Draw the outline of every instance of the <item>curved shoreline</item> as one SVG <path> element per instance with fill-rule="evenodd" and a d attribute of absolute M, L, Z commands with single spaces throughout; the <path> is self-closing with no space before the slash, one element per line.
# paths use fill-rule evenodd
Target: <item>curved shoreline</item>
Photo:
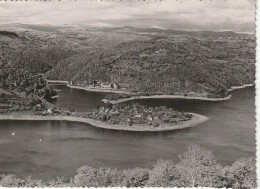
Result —
<path fill-rule="evenodd" d="M 147 131 L 151 132 L 160 131 L 166 131 L 177 130 L 195 126 L 208 120 L 209 119 L 205 116 L 193 113 L 189 113 L 193 115 L 191 120 L 185 121 L 183 121 L 177 124 L 162 124 L 158 127 L 154 127 L 142 124 L 134 124 L 131 126 L 120 124 L 114 125 L 88 118 L 75 117 L 71 116 L 48 116 L 26 115 L 0 115 L 0 120 L 14 120 L 43 121 L 69 121 L 85 123 L 89 124 L 92 126 L 99 128 L 114 130 L 127 131 L 135 131 L 142 132 Z"/>
<path fill-rule="evenodd" d="M 100 88 L 102 89 L 96 88 L 81 87 L 79 86 L 73 86 L 69 84 L 67 84 L 67 87 L 76 89 L 88 91 L 93 92 L 109 93 L 122 94 L 124 94 L 133 95 L 134 93 L 123 91 L 122 90 L 108 89 Z"/>
<path fill-rule="evenodd" d="M 245 84 L 241 86 L 234 86 L 227 90 L 230 92 L 233 91 L 237 89 L 240 89 L 248 87 L 252 87 L 256 84 Z"/>
<path fill-rule="evenodd" d="M 232 96 L 231 94 L 226 97 L 220 98 L 212 98 L 195 96 L 193 97 L 189 96 L 177 95 L 161 95 L 143 96 L 133 96 L 128 98 L 124 98 L 116 100 L 109 100 L 105 99 L 101 100 L 105 103 L 107 103 L 116 104 L 121 103 L 133 100 L 152 99 L 179 99 L 196 100 L 212 101 L 215 102 L 220 101 L 224 101 L 229 100 Z M 236 86 L 232 87 L 229 89 L 227 90 L 230 92 L 237 89 L 243 89 L 241 88 L 251 87 L 255 85 L 253 84 L 247 84 L 240 86 Z"/>
<path fill-rule="evenodd" d="M 46 78 L 47 83 L 50 84 L 63 84 L 61 85 L 69 84 L 69 82 L 64 80 L 47 80 Z"/>
<path fill-rule="evenodd" d="M 76 89 L 88 91 L 93 92 L 110 93 L 121 94 L 125 94 L 132 95 L 135 94 L 131 92 L 127 92 L 122 90 L 113 89 L 99 88 L 83 87 L 70 85 L 68 81 L 51 80 L 46 80 L 49 84 L 58 85 L 66 85 L 67 87 Z"/>
<path fill-rule="evenodd" d="M 124 98 L 116 100 L 111 100 L 105 99 L 101 100 L 105 103 L 107 103 L 116 104 L 121 103 L 133 100 L 152 99 L 178 99 L 197 100 L 211 101 L 215 102 L 220 101 L 224 101 L 229 100 L 232 96 L 231 94 L 226 97 L 220 98 L 213 98 L 194 96 L 174 95 L 161 95 L 141 96 L 132 96 L 128 98 Z M 122 94 L 135 95 L 135 93 L 123 91 L 106 89 L 93 89 L 84 87 L 74 86 L 70 85 L 68 81 L 51 80 L 47 80 L 47 82 L 59 84 L 66 84 L 67 87 L 76 89 L 88 91 L 93 92 L 112 93 Z M 253 84 L 245 84 L 241 86 L 234 86 L 227 90 L 230 92 L 237 89 L 243 89 L 241 88 L 251 87 L 255 85 Z"/>
<path fill-rule="evenodd" d="M 196 100 L 213 101 L 224 101 L 228 100 L 233 96 L 231 95 L 230 95 L 226 97 L 221 98 L 217 98 L 199 97 L 195 97 L 197 96 L 192 97 L 179 95 L 154 95 L 150 96 L 133 96 L 128 98 L 124 98 L 117 100 L 109 100 L 105 99 L 101 100 L 105 103 L 107 103 L 116 104 L 121 103 L 133 100 L 152 99 L 179 99 Z"/>

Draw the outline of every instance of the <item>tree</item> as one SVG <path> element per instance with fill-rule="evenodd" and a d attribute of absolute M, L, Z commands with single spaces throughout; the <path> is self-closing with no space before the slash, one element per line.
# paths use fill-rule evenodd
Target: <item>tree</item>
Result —
<path fill-rule="evenodd" d="M 46 185 L 43 180 L 35 180 L 30 177 L 28 177 L 25 181 L 24 187 L 29 187 L 27 188 L 36 187 L 46 187 Z"/>
<path fill-rule="evenodd" d="M 150 173 L 148 184 L 148 186 L 157 187 L 169 187 L 170 185 L 170 180 L 171 182 L 174 178 L 175 172 L 175 167 L 172 161 L 170 160 L 165 160 L 161 159 L 157 161 L 157 162 L 149 173 Z"/>
<path fill-rule="evenodd" d="M 0 186 L 5 187 L 19 187 L 23 186 L 25 181 L 16 177 L 16 176 L 11 174 L 9 175 L 1 175 L 0 178 L 1 178 L 0 181 Z"/>
<path fill-rule="evenodd" d="M 195 187 L 199 186 L 204 187 L 217 187 L 219 182 L 218 172 L 221 170 L 221 166 L 217 163 L 213 155 L 212 151 L 206 150 L 203 148 L 197 145 L 191 145 L 189 146 L 188 147 L 188 151 L 184 153 L 185 154 L 179 156 L 180 160 L 180 162 L 176 165 L 176 169 L 179 179 L 179 185 L 187 187 Z"/>
<path fill-rule="evenodd" d="M 138 168 L 124 170 L 122 171 L 122 175 L 120 181 L 119 186 L 134 187 L 144 187 L 146 184 L 149 178 L 149 171 L 148 169 L 140 168 L 136 167 Z"/>
<path fill-rule="evenodd" d="M 48 186 L 57 188 L 58 187 L 70 187 L 74 186 L 72 184 L 72 178 L 70 182 L 71 183 L 66 183 L 65 178 L 63 177 L 57 177 L 57 179 L 55 180 L 53 179 L 48 182 Z"/>
<path fill-rule="evenodd" d="M 87 166 L 84 166 L 80 168 L 79 168 L 77 172 L 77 174 L 74 178 L 73 182 L 73 186 L 80 187 L 105 187 L 114 186 L 116 185 L 118 176 L 117 175 L 117 171 L 118 170 L 104 167 L 97 169 Z"/>
<path fill-rule="evenodd" d="M 222 181 L 223 186 L 221 187 L 232 188 L 256 188 L 256 160 L 253 158 L 243 158 L 238 160 L 231 166 L 227 166 L 220 172 L 219 176 Z"/>

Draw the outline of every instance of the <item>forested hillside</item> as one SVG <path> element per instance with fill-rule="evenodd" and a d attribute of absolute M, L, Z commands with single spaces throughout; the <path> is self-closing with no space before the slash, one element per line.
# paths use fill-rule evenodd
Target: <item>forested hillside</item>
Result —
<path fill-rule="evenodd" d="M 12 67 L 19 72 L 19 70 L 23 72 L 27 71 L 32 74 L 41 74 L 48 79 L 61 80 L 71 80 L 76 84 L 81 84 L 94 81 L 103 82 L 113 82 L 117 83 L 125 90 L 145 95 L 158 94 L 176 94 L 209 97 L 225 97 L 228 93 L 228 89 L 232 86 L 240 86 L 244 84 L 251 84 L 254 82 L 255 64 L 255 40 L 246 35 L 238 34 L 231 32 L 183 32 L 171 30 L 162 32 L 160 29 L 139 29 L 128 27 L 122 28 L 100 29 L 80 31 L 66 28 L 61 31 L 55 30 L 46 32 L 38 31 L 28 31 L 18 32 L 0 31 L 0 69 L 8 71 L 9 67 Z M 2 76 L 2 80 L 5 80 L 8 75 Z M 19 76 L 16 83 L 21 83 Z"/>
<path fill-rule="evenodd" d="M 37 37 L 31 34 L 24 33 L 20 35 L 14 32 L 0 31 L 0 42 L 1 40 L 0 47 L 1 51 L 0 52 L 0 60 L 1 66 L 8 64 L 11 65 L 16 65 L 17 67 L 21 67 L 33 73 L 43 73 L 51 69 L 58 61 L 68 57 L 76 53 L 64 48 L 60 45 L 50 40 L 46 40 L 42 38 Z"/>
<path fill-rule="evenodd" d="M 210 38 L 202 39 L 187 37 L 165 38 L 160 37 L 147 40 L 139 40 L 124 42 L 109 49 L 100 49 L 96 51 L 86 51 L 60 61 L 54 68 L 47 72 L 46 76 L 51 79 L 71 80 L 77 83 L 81 83 L 96 80 L 102 82 L 115 82 L 128 91 L 135 92 L 140 92 L 150 94 L 191 94 L 196 93 L 197 95 L 211 97 L 222 97 L 227 95 L 228 89 L 232 86 L 238 86 L 254 82 L 255 59 L 254 40 L 214 40 Z"/>
<path fill-rule="evenodd" d="M 26 110 L 31 109 L 38 104 L 45 102 L 57 93 L 55 91 L 50 85 L 49 87 L 43 74 L 54 66 L 60 59 L 70 56 L 73 52 L 69 50 L 63 49 L 52 43 L 38 38 L 32 35 L 6 31 L 0 31 L 0 95 L 1 105 L 0 112 L 6 112 L 6 108 L 2 109 L 2 106 L 6 107 L 10 107 L 10 110 Z"/>

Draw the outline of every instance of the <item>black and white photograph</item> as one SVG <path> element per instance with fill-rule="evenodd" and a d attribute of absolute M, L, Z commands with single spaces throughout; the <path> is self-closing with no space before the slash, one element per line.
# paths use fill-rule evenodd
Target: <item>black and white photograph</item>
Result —
<path fill-rule="evenodd" d="M 256 154 L 257 150 L 256 137 L 256 45 L 256 0 L 0 0 L 0 187 L 96 187 L 148 187 L 187 188 L 200 187 L 246 189 L 257 188 Z"/>

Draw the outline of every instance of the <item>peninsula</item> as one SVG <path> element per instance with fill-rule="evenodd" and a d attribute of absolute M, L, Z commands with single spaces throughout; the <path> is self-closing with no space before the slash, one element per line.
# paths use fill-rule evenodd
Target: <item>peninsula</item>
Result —
<path fill-rule="evenodd" d="M 227 100 L 231 97 L 230 92 L 234 86 L 243 87 L 254 83 L 255 63 L 255 38 L 249 35 L 231 32 L 186 32 L 182 35 L 176 34 L 176 30 L 169 30 L 171 35 L 158 31 L 150 33 L 153 29 L 146 32 L 146 37 L 138 33 L 133 26 L 128 29 L 130 34 L 123 33 L 116 29 L 104 30 L 97 28 L 85 32 L 71 30 L 53 31 L 46 32 L 38 31 L 0 31 L 0 113 L 2 118 L 15 118 L 12 112 L 19 112 L 21 118 L 23 112 L 32 111 L 30 115 L 24 115 L 26 119 L 31 116 L 31 119 L 44 119 L 79 120 L 97 126 L 125 130 L 167 130 L 188 127 L 206 120 L 203 116 L 191 113 L 182 113 L 162 107 L 155 107 L 149 114 L 149 107 L 139 107 L 135 112 L 136 106 L 128 108 L 114 106 L 127 103 L 128 100 L 155 98 L 175 98 L 208 100 L 212 101 Z M 90 91 L 107 93 L 104 101 L 108 107 L 99 107 L 91 112 L 85 112 L 84 116 L 78 112 L 61 110 L 50 103 L 50 99 L 57 98 L 57 93 L 51 84 L 67 84 L 68 87 Z"/>
<path fill-rule="evenodd" d="M 156 127 L 151 127 L 150 125 L 140 124 L 132 124 L 134 125 L 130 126 L 127 124 L 111 124 L 92 119 L 88 118 L 77 117 L 71 116 L 49 116 L 27 115 L 9 115 L 1 114 L 0 116 L 0 120 L 33 120 L 38 121 L 42 120 L 61 121 L 69 121 L 85 123 L 98 128 L 108 129 L 112 130 L 131 131 L 136 131 L 143 132 L 150 131 L 148 132 L 157 131 L 166 131 L 182 129 L 195 126 L 203 122 L 207 121 L 207 117 L 197 114 L 193 113 L 189 113 L 194 117 L 191 120 L 182 122 L 177 124 L 161 124 L 160 126 Z"/>
<path fill-rule="evenodd" d="M 95 127 L 108 129 L 130 131 L 165 131 L 181 129 L 194 126 L 207 120 L 207 117 L 198 114 L 192 113 L 188 113 L 180 112 L 176 111 L 171 108 L 167 108 L 163 106 L 153 108 L 152 106 L 148 108 L 144 106 L 138 104 L 128 105 L 123 103 L 114 105 L 110 104 L 107 104 L 107 107 L 100 107 L 92 111 L 86 112 L 76 112 L 72 109 L 69 111 L 63 111 L 58 109 L 54 106 L 47 109 L 39 104 L 35 106 L 34 110 L 27 110 L 19 111 L 19 109 L 5 109 L 5 113 L 0 114 L 0 120 L 51 120 L 72 121 L 86 123 L 91 125 Z"/>

